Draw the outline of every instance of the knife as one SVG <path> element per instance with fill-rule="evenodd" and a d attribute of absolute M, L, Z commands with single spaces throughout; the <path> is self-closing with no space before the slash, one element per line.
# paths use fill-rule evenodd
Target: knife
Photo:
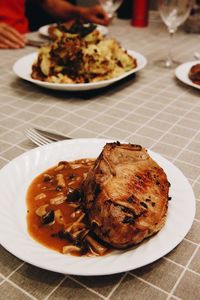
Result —
<path fill-rule="evenodd" d="M 26 41 L 26 45 L 29 46 L 40 48 L 41 47 L 48 44 L 46 41 L 39 40 L 35 40 L 27 39 Z"/>
<path fill-rule="evenodd" d="M 72 138 L 62 135 L 56 133 L 43 130 L 36 128 L 33 129 L 39 133 L 39 134 L 44 136 L 45 137 L 50 139 L 54 141 L 59 141 L 71 139 Z"/>

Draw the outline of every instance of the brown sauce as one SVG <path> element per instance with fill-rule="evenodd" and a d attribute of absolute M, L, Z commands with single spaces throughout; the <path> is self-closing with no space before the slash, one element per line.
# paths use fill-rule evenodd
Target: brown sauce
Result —
<path fill-rule="evenodd" d="M 108 252 L 107 248 L 100 244 L 105 251 L 101 253 L 96 253 L 96 249 L 87 243 L 87 234 L 90 233 L 87 222 L 85 213 L 82 205 L 81 204 L 82 199 L 81 190 L 81 186 L 83 181 L 94 162 L 92 159 L 83 159 L 72 162 L 60 162 L 58 165 L 47 170 L 35 178 L 28 189 L 27 196 L 27 224 L 29 234 L 37 241 L 47 247 L 65 254 L 82 255 L 102 255 Z M 65 246 L 75 246 L 75 251 L 73 248 L 70 250 Z M 94 241 L 98 244 L 98 241 Z"/>

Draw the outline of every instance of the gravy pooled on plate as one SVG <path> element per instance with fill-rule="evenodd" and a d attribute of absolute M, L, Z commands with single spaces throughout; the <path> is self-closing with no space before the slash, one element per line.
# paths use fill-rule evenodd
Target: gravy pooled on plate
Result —
<path fill-rule="evenodd" d="M 71 162 L 62 161 L 56 166 L 47 170 L 35 178 L 28 189 L 27 198 L 27 222 L 29 234 L 36 240 L 45 246 L 65 254 L 71 254 L 79 256 L 84 255 L 102 255 L 108 252 L 108 248 L 99 243 L 96 238 L 92 234 L 87 224 L 86 214 L 82 205 L 82 194 L 81 185 L 91 167 L 94 163 L 94 160 L 90 159 L 82 159 Z"/>

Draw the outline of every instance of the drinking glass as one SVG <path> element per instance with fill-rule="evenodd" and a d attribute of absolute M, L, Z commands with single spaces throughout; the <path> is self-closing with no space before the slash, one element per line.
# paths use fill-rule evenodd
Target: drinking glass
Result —
<path fill-rule="evenodd" d="M 157 65 L 168 68 L 172 68 L 178 65 L 180 63 L 178 62 L 173 60 L 171 52 L 172 48 L 173 50 L 173 45 L 172 45 L 174 34 L 177 30 L 178 26 L 182 24 L 188 17 L 192 8 L 193 4 L 193 0 L 158 0 L 158 9 L 161 17 L 166 26 L 170 35 L 170 41 L 169 45 L 168 56 L 165 60 L 163 59 L 157 62 Z"/>
<path fill-rule="evenodd" d="M 114 15 L 115 11 L 119 8 L 123 1 L 124 0 L 99 0 L 99 2 L 103 8 L 107 13 L 109 18 L 111 19 Z"/>

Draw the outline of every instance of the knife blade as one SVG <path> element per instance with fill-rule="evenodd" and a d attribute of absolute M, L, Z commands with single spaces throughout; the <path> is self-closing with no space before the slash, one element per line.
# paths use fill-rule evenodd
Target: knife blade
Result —
<path fill-rule="evenodd" d="M 40 134 L 54 141 L 60 141 L 70 139 L 72 138 L 62 135 L 56 133 L 43 130 L 42 129 L 34 128 L 36 132 L 37 131 Z"/>

